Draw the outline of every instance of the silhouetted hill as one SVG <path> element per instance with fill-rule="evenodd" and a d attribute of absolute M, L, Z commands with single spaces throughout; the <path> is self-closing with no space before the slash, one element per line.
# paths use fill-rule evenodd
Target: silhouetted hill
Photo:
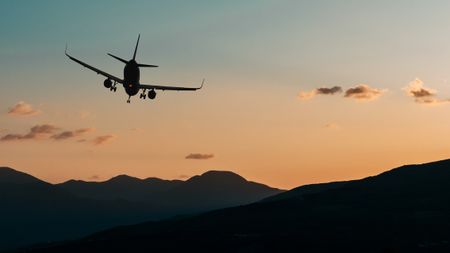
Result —
<path fill-rule="evenodd" d="M 225 171 L 209 171 L 199 176 L 195 176 L 183 183 L 171 189 L 164 194 L 165 203 L 175 203 L 182 206 L 188 212 L 196 211 L 199 209 L 204 209 L 211 206 L 214 209 L 239 205 L 248 204 L 262 199 L 268 196 L 274 195 L 281 192 L 279 189 L 271 188 L 265 185 L 248 181 L 242 177 L 234 173 Z"/>
<path fill-rule="evenodd" d="M 164 180 L 155 178 L 139 179 L 125 175 L 121 175 L 104 182 L 88 182 L 77 180 L 70 180 L 61 184 L 53 185 L 21 172 L 1 167 L 0 175 L 0 250 L 27 245 L 32 243 L 71 239 L 116 226 L 170 217 L 176 215 L 184 215 L 211 210 L 220 207 L 227 207 L 254 202 L 271 195 L 283 191 L 247 181 L 234 173 L 224 172 L 214 172 L 214 177 L 209 177 L 209 172 L 184 182 L 180 180 Z M 240 178 L 240 184 L 234 184 L 235 178 Z"/>
<path fill-rule="evenodd" d="M 36 178 L 25 173 L 17 171 L 11 168 L 7 167 L 0 167 L 0 183 L 3 184 L 7 184 L 5 183 L 12 184 L 22 184 L 26 183 L 43 182 Z"/>
<path fill-rule="evenodd" d="M 450 159 L 426 164 L 403 166 L 376 176 L 342 183 L 320 185 L 314 189 L 298 188 L 283 194 L 281 200 L 265 201 L 244 206 L 224 209 L 182 219 L 172 220 L 121 227 L 93 235 L 82 240 L 67 243 L 62 245 L 36 249 L 32 252 L 179 252 L 361 252 L 450 252 Z"/>
<path fill-rule="evenodd" d="M 340 182 L 332 182 L 326 183 L 312 184 L 301 186 L 285 192 L 263 199 L 261 202 L 279 201 L 282 200 L 295 198 L 302 199 L 304 195 L 317 193 L 341 187 L 345 184 L 346 184 L 351 181 L 344 181 Z"/>
<path fill-rule="evenodd" d="M 101 199 L 109 200 L 118 199 L 122 199 L 132 201 L 150 201 L 152 197 L 153 199 L 155 194 L 160 193 L 180 184 L 184 181 L 177 180 L 164 180 L 156 178 L 150 178 L 143 180 L 125 175 L 120 175 L 110 179 L 110 180 L 103 182 L 87 182 L 79 180 L 70 180 L 64 183 L 57 185 L 60 187 L 78 196 L 83 197 Z"/>

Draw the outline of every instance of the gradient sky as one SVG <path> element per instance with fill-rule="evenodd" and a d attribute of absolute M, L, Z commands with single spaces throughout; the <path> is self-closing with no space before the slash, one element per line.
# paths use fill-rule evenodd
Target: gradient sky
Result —
<path fill-rule="evenodd" d="M 450 14 L 450 1 L 198 1 L 56 1 L 1 1 L 0 6 L 0 137 L 17 134 L 25 136 L 33 126 L 48 124 L 58 128 L 50 133 L 20 140 L 0 141 L 0 165 L 9 166 L 52 182 L 61 182 L 71 178 L 90 180 L 105 180 L 120 173 L 139 177 L 184 178 L 210 170 L 231 170 L 249 179 L 282 188 L 290 188 L 301 184 L 364 177 L 407 163 L 416 163 L 448 158 L 450 149 Z M 123 64 L 107 56 L 108 51 L 126 59 L 131 58 L 138 32 L 142 35 L 137 57 L 138 62 L 160 65 L 158 69 L 141 69 L 141 83 L 197 86 L 204 77 L 207 81 L 205 88 L 197 92 L 159 92 L 156 101 L 141 101 L 135 96 L 129 105 L 122 86 L 113 94 L 102 86 L 103 78 L 64 57 L 66 41 L 72 55 L 106 71 L 121 77 Z M 381 93 L 373 99 L 359 99 L 345 96 L 347 90 L 365 84 Z M 421 89 L 431 92 L 429 103 L 408 95 L 405 86 L 417 79 Z M 63 140 L 50 137 L 64 132 L 88 128 L 92 130 Z M 343 92 L 332 95 L 318 95 L 314 88 L 340 86 Z M 190 154 L 214 154 L 210 159 L 185 159 Z M 310 99 L 300 99 L 300 92 L 316 95 Z M 106 143 L 94 142 L 103 136 Z"/>

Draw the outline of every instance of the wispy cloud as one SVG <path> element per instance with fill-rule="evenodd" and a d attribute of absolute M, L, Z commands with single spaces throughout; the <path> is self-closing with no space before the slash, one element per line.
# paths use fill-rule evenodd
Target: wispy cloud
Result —
<path fill-rule="evenodd" d="M 51 138 L 55 140 L 63 140 L 71 138 L 78 137 L 86 133 L 92 132 L 95 131 L 95 128 L 81 128 L 83 129 L 79 129 L 72 131 L 64 131 L 60 133 L 52 135 Z"/>
<path fill-rule="evenodd" d="M 425 87 L 423 81 L 418 78 L 416 78 L 416 79 L 410 82 L 404 89 L 407 95 L 413 97 L 416 103 L 432 105 L 441 104 L 450 102 L 450 99 L 439 99 L 435 97 L 436 95 L 436 91 L 432 89 Z"/>
<path fill-rule="evenodd" d="M 316 90 L 316 94 L 329 95 L 333 95 L 337 93 L 341 93 L 343 91 L 341 87 L 339 86 L 333 86 L 335 87 L 327 88 L 317 88 Z"/>
<path fill-rule="evenodd" d="M 214 157 L 214 154 L 206 154 L 196 153 L 192 153 L 188 155 L 184 158 L 187 159 L 205 160 L 210 159 Z"/>
<path fill-rule="evenodd" d="M 13 116 L 32 116 L 37 115 L 41 113 L 40 111 L 33 108 L 33 106 L 23 101 L 20 101 L 12 107 L 10 107 L 7 114 Z"/>
<path fill-rule="evenodd" d="M 116 138 L 116 137 L 117 136 L 109 134 L 111 135 L 104 135 L 95 137 L 91 142 L 92 143 L 96 146 L 105 144 L 111 141 Z"/>
<path fill-rule="evenodd" d="M 40 125 L 36 125 L 30 128 L 28 132 L 24 134 L 19 134 L 15 133 L 7 134 L 0 138 L 0 141 L 10 141 L 33 140 L 40 140 L 51 139 L 61 141 L 83 136 L 85 134 L 95 131 L 95 128 L 83 128 L 71 131 L 62 131 L 59 127 L 49 124 L 44 124 Z M 95 138 L 91 141 L 94 145 L 99 145 L 104 143 L 111 139 L 113 135 L 105 135 L 103 136 L 99 136 Z M 76 142 L 86 142 L 86 139 L 80 139 Z"/>
<path fill-rule="evenodd" d="M 30 128 L 29 132 L 25 134 L 8 134 L 0 138 L 0 141 L 4 141 L 23 140 L 28 140 L 43 139 L 48 138 L 48 136 L 55 133 L 59 128 L 53 125 L 49 124 L 45 124 L 41 125 L 37 125 Z"/>
<path fill-rule="evenodd" d="M 345 92 L 344 97 L 349 98 L 353 98 L 359 100 L 373 100 L 377 98 L 382 95 L 385 91 L 386 90 L 376 89 L 378 88 L 373 88 L 366 84 L 360 84 L 355 87 L 347 89 Z"/>
<path fill-rule="evenodd" d="M 297 97 L 303 100 L 307 100 L 312 98 L 316 96 L 317 95 L 332 95 L 343 92 L 342 87 L 338 86 L 334 86 L 329 88 L 325 87 L 317 88 L 313 90 L 309 91 L 300 91 Z"/>

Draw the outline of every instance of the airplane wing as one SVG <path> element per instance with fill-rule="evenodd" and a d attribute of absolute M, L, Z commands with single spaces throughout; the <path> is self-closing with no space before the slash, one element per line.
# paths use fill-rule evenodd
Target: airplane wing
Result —
<path fill-rule="evenodd" d="M 123 80 L 119 78 L 105 72 L 87 64 L 71 56 L 67 53 L 67 48 L 64 54 L 72 60 L 89 69 L 97 73 L 98 74 L 102 75 L 110 79 L 119 83 L 123 83 Z"/>
<path fill-rule="evenodd" d="M 185 91 L 194 91 L 202 88 L 205 80 L 203 78 L 203 80 L 200 86 L 198 87 L 186 87 L 170 86 L 156 85 L 140 84 L 140 86 L 138 86 L 142 89 L 148 89 L 165 90 Z"/>

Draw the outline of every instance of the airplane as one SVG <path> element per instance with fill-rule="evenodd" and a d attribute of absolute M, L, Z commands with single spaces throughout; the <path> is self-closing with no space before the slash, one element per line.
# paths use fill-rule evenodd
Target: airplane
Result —
<path fill-rule="evenodd" d="M 140 67 L 145 67 L 154 68 L 159 67 L 155 65 L 143 64 L 136 62 L 136 55 L 140 37 L 139 33 L 132 60 L 127 61 L 114 55 L 108 53 L 108 55 L 126 64 L 125 65 L 123 75 L 123 79 L 117 77 L 87 64 L 75 58 L 67 53 L 67 46 L 66 44 L 65 54 L 68 58 L 93 71 L 108 78 L 103 81 L 104 87 L 116 92 L 117 88 L 117 83 L 122 84 L 128 96 L 127 104 L 131 102 L 131 97 L 136 95 L 142 90 L 139 98 L 144 99 L 147 97 L 152 100 L 156 97 L 156 90 L 160 90 L 165 91 L 165 90 L 186 91 L 195 91 L 200 89 L 204 86 L 205 78 L 199 87 L 184 87 L 170 86 L 147 84 L 140 84 Z M 146 93 L 147 89 L 149 90 L 147 96 Z"/>

